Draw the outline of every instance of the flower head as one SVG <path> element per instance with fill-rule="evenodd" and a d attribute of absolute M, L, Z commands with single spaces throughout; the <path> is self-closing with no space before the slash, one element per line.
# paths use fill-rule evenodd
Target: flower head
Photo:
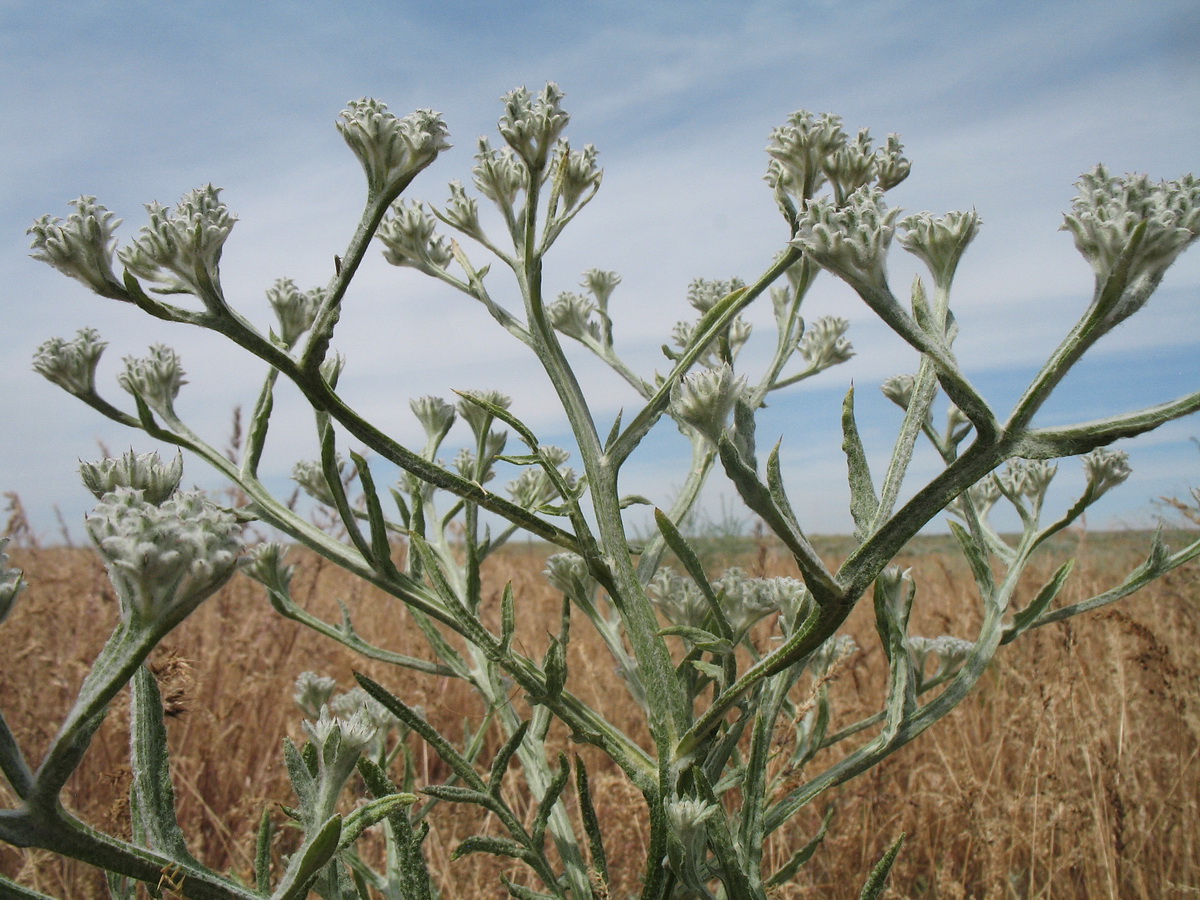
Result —
<path fill-rule="evenodd" d="M 937 218 L 927 212 L 909 216 L 900 221 L 899 225 L 903 231 L 898 240 L 905 249 L 922 259 L 929 268 L 937 285 L 944 289 L 949 287 L 962 255 L 977 233 L 982 221 L 973 209 L 969 212 L 954 211 Z"/>
<path fill-rule="evenodd" d="M 563 140 L 556 147 L 554 158 L 551 163 L 551 169 L 557 173 L 557 183 L 561 206 L 564 214 L 574 210 L 581 200 L 588 199 L 599 187 L 603 177 L 603 170 L 598 167 L 596 160 L 598 152 L 594 145 L 588 144 L 580 151 L 571 151 L 569 145 Z"/>
<path fill-rule="evenodd" d="M 485 408 L 465 396 L 457 403 L 458 412 L 468 424 L 477 439 L 490 427 L 493 421 L 493 415 Z M 490 405 L 504 409 L 508 409 L 512 401 L 511 397 L 496 390 L 471 392 L 471 397 L 479 399 Z"/>
<path fill-rule="evenodd" d="M 171 628 L 234 575 L 241 550 L 240 527 L 234 515 L 213 505 L 200 491 L 177 492 L 158 506 L 145 500 L 141 490 L 119 487 L 105 495 L 86 520 L 86 528 L 106 564 L 107 570 L 121 603 L 124 620 L 141 627 Z"/>
<path fill-rule="evenodd" d="M 150 220 L 132 244 L 119 252 L 119 258 L 131 273 L 158 284 L 161 291 L 169 293 L 189 293 L 202 297 L 210 296 L 218 290 L 220 261 L 224 243 L 237 220 L 219 198 L 220 189 L 209 184 L 183 196 L 173 211 L 156 202 L 146 205 Z"/>
<path fill-rule="evenodd" d="M 33 363 L 34 370 L 73 395 L 83 397 L 95 395 L 95 376 L 99 360 L 107 344 L 95 329 L 83 328 L 78 331 L 76 337 L 70 341 L 60 338 L 54 338 L 41 344 L 35 353 Z"/>
<path fill-rule="evenodd" d="M 1092 493 L 1093 502 L 1110 489 L 1123 483 L 1133 473 L 1128 461 L 1128 455 L 1125 451 L 1115 450 L 1105 447 L 1099 447 L 1082 457 L 1089 489 Z"/>
<path fill-rule="evenodd" d="M 80 473 L 84 486 L 98 499 L 118 488 L 128 488 L 141 491 L 144 500 L 154 505 L 160 505 L 178 490 L 184 468 L 182 456 L 179 452 L 169 465 L 164 465 L 156 451 L 136 455 L 132 450 L 118 458 L 107 458 L 91 463 L 80 463 Z"/>
<path fill-rule="evenodd" d="M 395 196 L 422 170 L 432 163 L 440 152 L 449 148 L 447 128 L 439 113 L 429 109 L 420 109 L 400 119 L 389 111 L 386 104 L 374 99 L 363 98 L 349 102 L 336 124 L 344 139 L 359 159 L 367 176 L 368 187 L 372 195 Z"/>
<path fill-rule="evenodd" d="M 840 117 L 827 113 L 817 117 L 807 110 L 800 110 L 791 115 L 786 124 L 773 130 L 766 150 L 772 159 L 766 179 L 777 192 L 783 192 L 802 202 L 813 197 L 826 180 L 825 170 L 830 160 L 848 142 Z"/>
<path fill-rule="evenodd" d="M 456 421 L 457 415 L 453 405 L 440 398 L 432 396 L 425 396 L 410 401 L 410 408 L 421 424 L 431 445 L 436 446 L 440 444 Z"/>
<path fill-rule="evenodd" d="M 474 183 L 482 193 L 503 209 L 511 209 L 518 193 L 526 186 L 527 174 L 526 166 L 510 147 L 505 147 L 498 150 L 493 149 L 486 138 L 480 137 L 478 145 L 478 150 L 475 156 L 476 164 L 472 169 Z"/>
<path fill-rule="evenodd" d="M 716 444 L 725 430 L 731 414 L 738 400 L 745 394 L 747 387 L 745 377 L 734 377 L 733 368 L 723 361 L 717 367 L 696 371 L 685 376 L 672 388 L 670 406 L 672 416 L 692 427 Z"/>
<path fill-rule="evenodd" d="M 588 339 L 599 341 L 601 337 L 600 324 L 591 318 L 596 309 L 595 304 L 583 295 L 571 292 L 562 292 L 555 301 L 548 306 L 547 313 L 552 326 L 557 330 L 568 336 L 580 341 Z"/>
<path fill-rule="evenodd" d="M 32 252 L 33 258 L 43 261 L 85 284 L 100 295 L 116 299 L 128 299 L 125 287 L 115 276 L 112 265 L 116 241 L 113 234 L 121 222 L 92 196 L 82 196 L 69 202 L 76 210 L 65 219 L 45 215 L 36 220 L 26 233 L 33 235 Z"/>
<path fill-rule="evenodd" d="M 531 172 L 541 172 L 569 120 L 569 116 L 560 105 L 565 94 L 555 83 L 551 82 L 535 97 L 523 86 L 510 92 L 503 97 L 504 111 L 499 121 L 499 130 L 505 141 L 525 163 Z"/>
<path fill-rule="evenodd" d="M 799 351 L 812 371 L 817 372 L 847 361 L 854 356 L 854 351 L 850 342 L 844 337 L 849 327 L 848 320 L 838 317 L 821 317 L 805 331 L 799 343 Z"/>
<path fill-rule="evenodd" d="M 384 257 L 390 263 L 397 266 L 409 266 L 427 273 L 445 269 L 453 258 L 451 247 L 445 237 L 435 234 L 436 220 L 427 212 L 423 203 L 399 200 L 392 206 L 391 215 L 383 221 L 376 235 L 385 246 Z"/>
<path fill-rule="evenodd" d="M 120 386 L 135 396 L 140 398 L 153 410 L 168 419 L 175 417 L 173 404 L 182 385 L 187 383 L 177 354 L 172 348 L 159 344 L 149 347 L 149 356 L 142 358 L 124 357 L 125 369 L 117 378 Z"/>
<path fill-rule="evenodd" d="M 305 671 L 298 676 L 294 685 L 293 699 L 305 716 L 315 720 L 320 718 L 322 707 L 327 705 L 337 685 L 336 679 L 329 676 L 320 676 L 310 671 Z"/>
<path fill-rule="evenodd" d="M 1065 216 L 1063 229 L 1072 232 L 1077 248 L 1091 264 L 1095 273 L 1098 290 L 1116 274 L 1123 272 L 1125 287 L 1119 300 L 1105 316 L 1105 327 L 1110 328 L 1141 308 L 1175 259 L 1200 235 L 1200 180 L 1189 174 L 1172 181 L 1153 182 L 1144 174 L 1113 175 L 1101 164 L 1083 175 L 1077 183 L 1079 194 L 1072 203 L 1072 212 Z"/>
<path fill-rule="evenodd" d="M 300 336 L 312 326 L 325 295 L 325 289 L 318 287 L 302 293 L 291 278 L 283 278 L 277 280 L 266 293 L 268 301 L 275 312 L 280 324 L 280 338 L 286 347 L 292 347 Z"/>
<path fill-rule="evenodd" d="M 887 207 L 883 200 L 883 191 L 877 187 L 863 187 L 854 192 L 842 208 L 827 198 L 819 198 L 808 203 L 800 215 L 798 232 L 790 244 L 807 252 L 817 263 L 845 280 L 853 287 L 886 288 L 886 255 L 895 231 L 895 222 L 899 209 Z"/>

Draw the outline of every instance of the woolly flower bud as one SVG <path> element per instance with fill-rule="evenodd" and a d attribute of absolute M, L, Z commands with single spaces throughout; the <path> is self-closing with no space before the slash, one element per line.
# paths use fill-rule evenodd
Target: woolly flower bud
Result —
<path fill-rule="evenodd" d="M 250 553 L 245 571 L 248 576 L 264 585 L 269 589 L 283 594 L 287 594 L 295 568 L 283 562 L 287 550 L 280 544 L 275 542 L 264 542 L 255 546 Z"/>
<path fill-rule="evenodd" d="M 974 646 L 972 642 L 947 635 L 942 635 L 935 638 L 916 636 L 907 636 L 906 641 L 912 659 L 913 667 L 919 683 L 938 680 L 959 669 Z M 928 660 L 934 660 L 935 671 L 927 675 L 925 671 Z"/>
<path fill-rule="evenodd" d="M 590 593 L 596 584 L 589 571 L 585 560 L 577 554 L 564 552 L 551 555 L 546 561 L 546 567 L 542 573 L 553 588 L 567 595 L 574 595 L 578 592 Z"/>
<path fill-rule="evenodd" d="M 475 156 L 476 164 L 472 169 L 474 183 L 483 194 L 502 207 L 511 207 L 519 191 L 525 187 L 527 176 L 527 171 L 524 164 L 508 146 L 495 151 L 485 137 L 479 139 L 479 149 Z"/>
<path fill-rule="evenodd" d="M 114 220 L 113 215 L 92 196 L 82 196 L 70 202 L 76 211 L 68 216 L 66 220 L 48 215 L 40 216 L 27 231 L 33 238 L 31 256 L 82 282 L 100 295 L 116 299 L 127 299 L 125 287 L 113 274 L 112 264 L 116 241 L 113 235 L 121 220 Z"/>
<path fill-rule="evenodd" d="M 789 606 L 803 603 L 806 592 L 802 584 L 794 579 L 786 578 L 762 579 L 750 577 L 739 567 L 732 567 L 712 585 L 722 599 L 722 610 L 735 636 L 740 637 L 762 618 Z"/>
<path fill-rule="evenodd" d="M 510 92 L 503 97 L 504 111 L 498 123 L 499 131 L 506 142 L 533 172 L 540 172 L 545 165 L 551 149 L 556 143 L 569 120 L 569 116 L 561 107 L 561 101 L 565 95 L 555 83 L 551 82 L 535 97 L 523 86 Z"/>
<path fill-rule="evenodd" d="M 452 197 L 447 201 L 443 214 L 444 218 L 454 227 L 465 233 L 478 238 L 482 236 L 482 229 L 479 218 L 477 201 L 466 194 L 461 182 L 453 181 L 448 184 Z"/>
<path fill-rule="evenodd" d="M 767 148 L 772 160 L 767 179 L 773 189 L 784 192 L 802 201 L 812 197 L 825 181 L 825 170 L 832 156 L 846 144 L 847 138 L 840 117 L 826 113 L 817 118 L 810 111 L 800 110 L 791 115 L 786 124 L 773 130 Z"/>
<path fill-rule="evenodd" d="M 812 371 L 820 371 L 844 362 L 854 356 L 852 345 L 844 336 L 850 326 L 848 320 L 838 317 L 822 317 L 806 330 L 799 344 L 799 351 Z"/>
<path fill-rule="evenodd" d="M 743 395 L 746 389 L 745 377 L 735 378 L 732 368 L 723 362 L 716 367 L 702 370 L 688 374 L 675 384 L 671 392 L 670 410 L 673 417 L 693 427 L 715 444 L 719 441 L 737 400 Z"/>
<path fill-rule="evenodd" d="M 359 159 L 367 176 L 368 187 L 372 195 L 390 195 L 399 192 L 418 173 L 433 162 L 441 151 L 449 148 L 447 128 L 439 113 L 429 109 L 420 109 L 400 119 L 387 110 L 387 105 L 375 99 L 362 98 L 349 102 L 336 124 L 344 139 Z"/>
<path fill-rule="evenodd" d="M 881 390 L 884 395 L 906 412 L 911 403 L 915 384 L 915 376 L 911 373 L 892 376 L 885 380 L 881 386 Z"/>
<path fill-rule="evenodd" d="M 7 568 L 9 559 L 5 550 L 10 538 L 0 538 L 0 623 L 4 622 L 13 609 L 17 595 L 25 588 L 25 581 L 20 570 Z"/>
<path fill-rule="evenodd" d="M 108 574 L 121 601 L 123 618 L 141 627 L 174 626 L 233 576 L 241 550 L 240 525 L 232 514 L 215 506 L 198 491 L 178 492 L 157 506 L 143 499 L 142 491 L 121 487 L 106 494 L 86 520 L 86 529 L 106 563 Z"/>
<path fill-rule="evenodd" d="M 708 312 L 720 300 L 734 291 L 745 287 L 745 283 L 741 279 L 735 278 L 728 280 L 710 280 L 698 278 L 690 282 L 687 293 L 687 300 L 689 304 L 702 313 Z"/>
<path fill-rule="evenodd" d="M 540 507 L 560 499 L 560 495 L 546 470 L 540 467 L 530 467 L 523 470 L 517 478 L 508 485 L 508 490 L 516 504 L 529 509 Z M 556 468 L 562 481 L 569 487 L 573 487 L 578 481 L 578 477 L 572 468 L 562 468 L 562 464 L 569 458 L 569 452 L 564 449 L 552 446 L 542 446 L 539 453 L 548 463 Z"/>
<path fill-rule="evenodd" d="M 603 177 L 603 172 L 596 164 L 597 151 L 593 144 L 586 144 L 582 151 L 571 151 L 567 142 L 560 142 L 556 150 L 557 161 L 553 165 L 559 174 L 558 183 L 562 208 L 565 213 L 574 209 L 586 192 L 598 189 Z"/>
<path fill-rule="evenodd" d="M 825 174 L 834 184 L 840 197 L 847 197 L 859 188 L 868 184 L 874 179 L 876 164 L 873 145 L 868 128 L 860 130 L 855 140 L 847 143 L 837 149 L 825 160 L 824 167 Z"/>
<path fill-rule="evenodd" d="M 476 403 L 464 397 L 457 404 L 459 413 L 468 424 L 477 438 L 484 430 L 489 428 L 493 420 L 492 414 Z M 508 409 L 512 402 L 511 397 L 495 390 L 488 390 L 480 392 L 471 392 L 473 396 L 491 405 L 504 409 Z"/>
<path fill-rule="evenodd" d="M 600 307 L 605 308 L 610 297 L 615 288 L 622 280 L 620 275 L 616 271 L 603 270 L 592 268 L 583 273 L 581 285 L 592 293 Z"/>
<path fill-rule="evenodd" d="M 1128 454 L 1124 451 L 1100 447 L 1081 457 L 1090 490 L 1091 488 L 1093 502 L 1109 490 L 1121 484 L 1131 475 L 1132 471 L 1128 463 Z"/>
<path fill-rule="evenodd" d="M 924 212 L 906 217 L 898 223 L 904 231 L 898 239 L 902 247 L 925 261 L 938 287 L 948 288 L 964 251 L 978 232 L 982 220 L 973 209 L 969 212 L 955 211 L 935 219 L 931 213 Z"/>
<path fill-rule="evenodd" d="M 329 706 L 322 706 L 315 722 L 304 721 L 303 726 L 317 750 L 319 785 L 314 808 L 307 811 L 314 825 L 326 820 L 334 811 L 338 795 L 355 768 L 360 756 L 375 740 L 379 729 L 364 706 L 359 706 L 353 714 L 346 718 L 331 715 Z"/>
<path fill-rule="evenodd" d="M 660 569 L 655 575 L 648 586 L 648 597 L 672 624 L 693 627 L 701 627 L 710 609 L 699 589 L 691 579 L 680 576 L 668 567 Z"/>
<path fill-rule="evenodd" d="M 1044 460 L 1029 460 L 1017 458 L 1009 461 L 1004 471 L 995 475 L 998 485 L 1012 496 L 1025 496 L 1036 499 L 1044 495 L 1057 471 L 1057 464 Z"/>
<path fill-rule="evenodd" d="M 564 291 L 547 309 L 548 316 L 553 327 L 564 334 L 577 340 L 583 341 L 588 338 L 599 341 L 601 336 L 600 327 L 598 323 L 589 319 L 596 309 L 596 305 L 582 295 Z"/>
<path fill-rule="evenodd" d="M 903 154 L 903 147 L 898 134 L 893 133 L 888 135 L 885 144 L 876 153 L 876 184 L 882 190 L 887 191 L 903 182 L 911 172 L 911 163 Z"/>
<path fill-rule="evenodd" d="M 325 475 L 324 469 L 320 461 L 302 460 L 294 464 L 291 477 L 310 497 L 327 506 L 336 506 L 336 502 Z M 339 474 L 343 472 L 345 464 L 339 455 L 335 462 Z"/>
<path fill-rule="evenodd" d="M 341 694 L 329 701 L 330 712 L 344 720 L 354 721 L 357 716 L 363 718 L 374 727 L 374 733 L 364 749 L 373 758 L 380 759 L 386 751 L 387 736 L 391 729 L 400 724 L 400 720 L 377 700 L 360 687 L 356 687 Z"/>
<path fill-rule="evenodd" d="M 384 257 L 392 265 L 412 267 L 427 273 L 445 268 L 454 257 L 449 243 L 444 236 L 435 235 L 436 219 L 426 211 L 423 203 L 401 200 L 393 204 L 390 216 L 383 221 L 376 235 L 385 246 Z"/>
<path fill-rule="evenodd" d="M 76 337 L 70 341 L 60 338 L 54 338 L 41 344 L 35 353 L 32 366 L 35 371 L 73 395 L 82 397 L 95 395 L 95 376 L 99 360 L 107 344 L 95 329 L 83 328 L 78 331 Z"/>
<path fill-rule="evenodd" d="M 211 294 L 219 282 L 218 266 L 224 244 L 236 220 L 219 199 L 220 190 L 210 184 L 184 195 L 172 211 L 157 202 L 146 205 L 150 220 L 130 246 L 121 250 L 118 255 L 126 267 L 136 275 L 159 284 L 164 292 L 190 293 L 200 296 Z"/>
<path fill-rule="evenodd" d="M 1114 274 L 1124 272 L 1125 284 L 1122 294 L 1105 314 L 1103 328 L 1109 329 L 1142 307 L 1170 265 L 1200 234 L 1200 180 L 1189 174 L 1176 180 L 1153 183 L 1144 174 L 1111 175 L 1104 166 L 1098 165 L 1077 182 L 1080 192 L 1072 203 L 1072 212 L 1064 217 L 1063 230 L 1071 231 L 1078 249 L 1091 264 L 1095 273 L 1098 293 Z"/>
<path fill-rule="evenodd" d="M 425 396 L 410 400 L 410 408 L 422 426 L 430 443 L 434 445 L 440 444 L 453 425 L 457 418 L 454 406 L 440 398 L 432 396 Z"/>
<path fill-rule="evenodd" d="M 337 685 L 336 680 L 329 676 L 320 676 L 310 671 L 305 671 L 298 676 L 294 685 L 293 699 L 304 715 L 314 720 L 319 719 L 322 707 L 327 705 L 331 696 Z"/>
<path fill-rule="evenodd" d="M 118 458 L 107 458 L 91 463 L 80 463 L 80 475 L 84 486 L 98 499 L 118 488 L 126 488 L 141 491 L 143 499 L 148 503 L 159 506 L 178 490 L 183 472 L 183 459 L 179 452 L 169 465 L 164 465 L 156 450 L 143 454 L 135 454 L 132 450 Z"/>
<path fill-rule="evenodd" d="M 685 845 L 691 844 L 698 838 L 703 839 L 704 825 L 718 810 L 717 806 L 699 799 L 690 797 L 674 797 L 663 804 L 669 826 Z"/>
<path fill-rule="evenodd" d="M 124 357 L 125 371 L 118 375 L 118 384 L 134 396 L 139 397 L 153 410 L 167 418 L 175 418 L 173 404 L 182 385 L 187 384 L 177 353 L 171 348 L 157 343 L 149 348 L 149 356 L 142 358 Z"/>
<path fill-rule="evenodd" d="M 858 651 L 859 647 L 853 637 L 849 635 L 838 635 L 827 640 L 807 657 L 804 663 L 812 673 L 820 675 L 826 673 L 837 661 Z"/>
<path fill-rule="evenodd" d="M 842 278 L 855 287 L 886 288 L 885 264 L 888 249 L 894 234 L 898 209 L 888 209 L 883 200 L 883 191 L 876 187 L 859 189 L 851 195 L 845 207 L 839 208 L 830 200 L 822 198 L 808 203 L 800 215 L 798 232 L 790 245 L 804 250 L 820 265 Z"/>
<path fill-rule="evenodd" d="M 273 286 L 266 293 L 267 299 L 275 312 L 280 324 L 280 338 L 286 347 L 292 347 L 297 339 L 312 326 L 326 291 L 319 287 L 301 293 L 291 278 L 277 279 Z"/>

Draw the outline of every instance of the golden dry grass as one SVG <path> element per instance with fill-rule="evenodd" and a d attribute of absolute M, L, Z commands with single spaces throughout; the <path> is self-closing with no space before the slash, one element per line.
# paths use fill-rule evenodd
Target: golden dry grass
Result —
<path fill-rule="evenodd" d="M 939 726 L 827 799 L 838 807 L 828 840 L 781 898 L 856 898 L 866 872 L 902 830 L 909 835 L 887 896 L 918 898 L 1160 898 L 1200 896 L 1200 575 L 1193 567 L 1178 572 L 1109 610 L 1035 631 L 1005 649 L 979 691 Z M 194 853 L 215 868 L 250 875 L 255 831 L 261 810 L 292 801 L 280 749 L 284 735 L 303 738 L 290 689 L 303 669 L 331 675 L 347 688 L 357 667 L 423 709 L 447 734 L 461 734 L 461 719 L 479 722 L 480 710 L 463 685 L 367 662 L 274 614 L 257 585 L 239 578 L 170 636 L 153 660 L 165 696 L 180 818 Z M 95 556 L 81 549 L 29 549 L 12 553 L 32 583 L 0 633 L 0 706 L 31 760 L 38 760 L 116 615 L 116 602 Z M 348 603 L 359 631 L 389 649 L 428 656 L 403 607 L 312 557 L 298 557 L 295 597 L 312 611 L 335 619 L 338 598 Z M 65 794 L 66 804 L 91 823 L 119 833 L 128 828 L 127 711 L 115 707 Z M 978 618 L 966 567 L 934 540 L 902 559 L 920 583 L 914 632 L 970 637 Z M 640 796 L 597 757 L 586 754 L 619 898 L 637 890 L 645 844 Z M 489 563 L 485 596 L 494 616 L 504 582 L 514 582 L 525 649 L 540 650 L 560 601 L 541 581 L 543 550 L 516 547 Z M 441 806 L 426 848 L 448 898 L 499 897 L 499 863 L 478 854 L 450 863 L 456 843 L 481 824 L 472 814 Z M 574 688 L 621 726 L 641 735 L 638 718 L 582 617 L 573 631 L 570 662 Z M 849 659 L 837 675 L 834 729 L 853 722 L 879 700 L 882 668 L 868 609 L 858 609 L 848 626 L 864 650 Z M 105 897 L 100 875 L 49 853 L 0 846 L 0 871 L 58 897 Z M 1066 598 L 1076 600 L 1118 581 L 1135 562 L 1144 538 L 1091 536 Z M 824 799 L 771 839 L 766 854 L 777 864 L 812 835 L 828 802 Z M 738 561 L 757 574 L 793 574 L 782 555 L 767 547 Z M 418 785 L 444 780 L 446 768 L 414 741 Z M 295 831 L 278 831 L 276 854 L 295 846 Z"/>

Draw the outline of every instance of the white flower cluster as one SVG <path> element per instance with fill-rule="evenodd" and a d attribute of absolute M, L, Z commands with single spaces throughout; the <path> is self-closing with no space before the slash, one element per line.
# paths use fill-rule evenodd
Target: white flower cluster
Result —
<path fill-rule="evenodd" d="M 562 109 L 561 102 L 566 94 L 552 81 L 535 97 L 524 87 L 513 90 L 503 97 L 504 111 L 499 121 L 499 131 L 506 142 L 524 162 L 530 171 L 539 172 L 544 168 L 551 152 L 569 121 L 569 115 Z"/>
<path fill-rule="evenodd" d="M 139 627 L 173 626 L 225 583 L 234 573 L 241 550 L 240 527 L 234 515 L 213 505 L 200 491 L 178 492 L 157 505 L 146 500 L 141 490 L 121 486 L 105 495 L 86 519 L 86 528 L 106 564 L 109 576 L 121 601 L 123 618 Z"/>
<path fill-rule="evenodd" d="M 730 567 L 722 577 L 713 581 L 712 586 L 721 604 L 721 609 L 735 637 L 739 639 L 759 620 L 775 612 L 782 612 L 789 621 L 806 615 L 813 601 L 803 582 L 787 577 L 759 579 L 751 577 L 739 567 Z M 711 611 L 708 603 L 693 580 L 665 567 L 657 572 L 649 586 L 649 597 L 673 625 L 703 628 Z"/>
<path fill-rule="evenodd" d="M 305 292 L 300 291 L 291 278 L 281 278 L 266 292 L 266 296 L 280 323 L 280 339 L 286 347 L 292 347 L 300 336 L 311 327 L 326 293 L 324 288 L 317 287 Z"/>
<path fill-rule="evenodd" d="M 117 458 L 106 458 L 92 463 L 80 463 L 81 480 L 85 486 L 98 500 L 121 487 L 141 491 L 144 501 L 159 506 L 177 491 L 183 474 L 183 456 L 179 452 L 170 464 L 164 465 L 156 450 L 143 454 L 136 454 L 132 450 Z"/>
<path fill-rule="evenodd" d="M 807 204 L 800 214 L 798 232 L 790 244 L 805 251 L 820 265 L 842 278 L 854 287 L 865 286 L 876 288 L 886 288 L 886 256 L 895 232 L 898 209 L 888 208 L 883 199 L 883 190 L 878 187 L 862 187 L 854 192 L 842 207 L 830 198 L 817 198 Z"/>
<path fill-rule="evenodd" d="M 350 101 L 340 115 L 337 126 L 345 140 L 359 159 L 366 174 L 370 191 L 377 196 L 394 196 L 418 173 L 434 161 L 439 153 L 450 146 L 446 139 L 448 131 L 439 113 L 429 109 L 420 109 L 400 119 L 389 111 L 386 104 L 371 98 Z"/>
<path fill-rule="evenodd" d="M 100 338 L 99 332 L 91 328 L 83 328 L 78 331 L 76 337 L 69 341 L 62 338 L 53 338 L 40 345 L 34 355 L 33 369 L 47 379 L 75 396 L 85 397 L 95 395 L 95 379 L 98 363 L 107 343 Z"/>
<path fill-rule="evenodd" d="M 735 377 L 732 368 L 728 363 L 723 362 L 715 367 L 692 372 L 680 379 L 671 390 L 670 411 L 672 416 L 694 428 L 714 444 L 718 443 L 739 398 L 743 397 L 748 389 L 745 377 Z"/>
<path fill-rule="evenodd" d="M 142 399 L 152 410 L 169 419 L 175 418 L 174 402 L 182 385 L 187 384 L 177 352 L 161 343 L 149 347 L 149 356 L 142 358 L 124 357 L 125 370 L 118 375 L 118 384 L 131 394 Z"/>
<path fill-rule="evenodd" d="M 1065 216 L 1063 229 L 1072 232 L 1077 248 L 1092 265 L 1099 285 L 1103 284 L 1122 266 L 1128 266 L 1126 295 L 1108 316 L 1106 324 L 1110 327 L 1134 312 L 1144 303 L 1167 269 L 1185 248 L 1200 236 L 1200 180 L 1190 174 L 1173 181 L 1152 182 L 1145 174 L 1113 175 L 1101 164 L 1083 175 L 1077 183 L 1079 193 L 1072 205 L 1072 212 Z"/>
<path fill-rule="evenodd" d="M 163 292 L 211 296 L 219 290 L 219 262 L 224 244 L 236 220 L 219 197 L 220 189 L 209 185 L 187 193 L 172 211 L 158 202 L 145 205 L 151 219 L 131 245 L 119 251 L 118 256 L 131 273 L 158 284 Z"/>
<path fill-rule="evenodd" d="M 812 372 L 819 372 L 848 360 L 854 356 L 854 351 L 850 342 L 845 335 L 849 328 L 849 321 L 840 317 L 825 316 L 818 319 L 804 331 L 799 343 L 798 350 Z"/>
<path fill-rule="evenodd" d="M 400 199 L 392 206 L 391 213 L 382 223 L 376 235 L 385 246 L 384 257 L 391 265 L 412 267 L 426 273 L 444 270 L 454 257 L 449 241 L 444 236 L 435 234 L 436 221 L 421 202 L 413 202 Z"/>
<path fill-rule="evenodd" d="M 31 255 L 85 284 L 98 294 L 116 299 L 127 299 L 126 289 L 113 272 L 112 265 L 116 242 L 113 232 L 122 222 L 91 196 L 82 196 L 69 203 L 76 209 L 66 220 L 46 214 L 38 218 L 26 233 L 33 235 Z"/>
<path fill-rule="evenodd" d="M 977 234 L 981 223 L 980 216 L 973 210 L 969 212 L 955 211 L 936 218 L 929 211 L 909 216 L 898 222 L 903 231 L 898 238 L 899 244 L 924 261 L 933 275 L 935 284 L 944 289 L 948 289 L 964 251 Z"/>

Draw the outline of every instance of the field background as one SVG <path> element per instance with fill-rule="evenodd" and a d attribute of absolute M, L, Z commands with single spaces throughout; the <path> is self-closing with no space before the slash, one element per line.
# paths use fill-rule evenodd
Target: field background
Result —
<path fill-rule="evenodd" d="M 866 872 L 902 830 L 909 835 L 886 896 L 912 898 L 1200 898 L 1200 573 L 1193 564 L 1105 611 L 1034 631 L 1002 651 L 979 691 L 938 726 L 870 772 L 833 793 L 837 814 L 821 850 L 780 898 L 856 898 Z M 278 804 L 293 802 L 280 748 L 283 738 L 304 739 L 291 682 L 304 669 L 334 676 L 346 690 L 357 667 L 423 710 L 438 727 L 452 736 L 481 713 L 463 685 L 367 662 L 273 613 L 259 586 L 240 576 L 169 637 L 151 660 L 164 691 L 180 817 L 194 853 L 213 867 L 250 877 L 256 824 L 265 805 L 284 823 Z M 96 556 L 84 548 L 13 548 L 11 563 L 24 569 L 31 584 L 0 631 L 0 705 L 30 760 L 38 760 L 116 617 L 116 600 Z M 338 599 L 347 603 L 359 631 L 389 649 L 428 656 L 403 607 L 312 556 L 295 551 L 294 597 L 311 611 L 336 621 Z M 928 537 L 912 545 L 898 562 L 913 569 L 919 588 L 912 632 L 972 637 L 979 619 L 970 573 L 945 538 Z M 66 804 L 97 827 L 128 832 L 127 710 L 117 702 L 65 794 Z M 519 638 L 529 652 L 541 651 L 561 600 L 539 577 L 547 551 L 533 544 L 510 547 L 488 562 L 485 607 L 498 618 L 499 591 L 510 580 L 517 594 Z M 617 773 L 586 754 L 615 879 L 614 897 L 635 891 L 644 850 L 641 799 Z M 1117 582 L 1144 556 L 1148 534 L 1074 534 L 1052 550 L 1031 577 L 1023 600 L 1069 551 L 1081 557 L 1063 603 L 1084 598 Z M 499 897 L 498 862 L 478 854 L 449 863 L 455 844 L 481 824 L 473 814 L 443 806 L 434 811 L 427 853 L 448 898 Z M 847 627 L 862 649 L 838 670 L 832 730 L 855 721 L 879 700 L 884 670 L 868 604 L 860 604 Z M 602 647 L 579 616 L 570 647 L 571 686 L 619 724 L 637 732 L 637 721 Z M 0 871 L 59 898 L 105 897 L 103 879 L 95 872 L 47 853 L 0 846 Z M 715 571 L 736 563 L 757 575 L 794 575 L 786 556 L 766 541 L 724 541 L 702 548 Z M 812 835 L 827 804 L 825 799 L 771 839 L 767 854 L 780 862 Z M 445 769 L 414 740 L 418 786 L 443 780 Z M 833 565 L 850 549 L 846 541 L 827 540 L 820 550 Z M 296 845 L 295 831 L 277 831 L 276 859 Z"/>

